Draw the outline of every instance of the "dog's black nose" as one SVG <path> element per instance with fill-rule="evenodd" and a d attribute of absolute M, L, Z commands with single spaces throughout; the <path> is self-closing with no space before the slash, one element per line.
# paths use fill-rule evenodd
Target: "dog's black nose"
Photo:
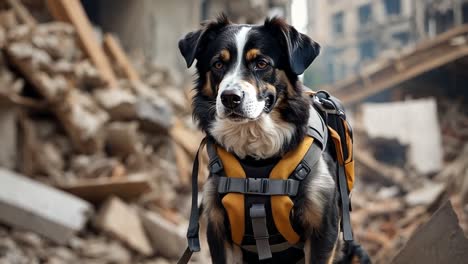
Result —
<path fill-rule="evenodd" d="M 244 97 L 244 92 L 240 90 L 236 89 L 231 89 L 233 90 L 226 90 L 222 92 L 221 97 L 222 104 L 226 107 L 231 109 L 235 109 L 237 107 L 241 104 Z"/>

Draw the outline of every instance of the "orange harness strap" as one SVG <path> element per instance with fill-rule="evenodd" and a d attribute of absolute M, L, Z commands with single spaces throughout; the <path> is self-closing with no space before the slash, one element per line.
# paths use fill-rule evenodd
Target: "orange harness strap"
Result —
<path fill-rule="evenodd" d="M 339 164 L 345 168 L 347 177 L 346 177 L 348 189 L 352 191 L 354 184 L 354 163 L 352 149 L 353 151 L 351 139 L 347 132 L 346 137 L 346 143 L 350 152 L 346 161 L 344 160 L 344 156 L 343 151 L 341 147 L 341 140 L 339 135 L 335 130 L 330 127 L 328 127 L 329 129 L 330 135 L 334 143 L 335 148 L 337 155 L 337 157 Z M 347 129 L 347 125 L 344 121 L 345 129 Z"/>
<path fill-rule="evenodd" d="M 228 193 L 222 198 L 222 203 L 225 208 L 227 212 L 231 229 L 231 234 L 233 242 L 240 245 L 245 231 L 245 226 L 244 195 L 237 193 Z M 237 159 L 233 155 L 229 153 L 225 150 L 217 146 L 217 153 L 223 164 L 225 172 L 227 177 L 242 178 L 246 178 L 245 172 Z"/>

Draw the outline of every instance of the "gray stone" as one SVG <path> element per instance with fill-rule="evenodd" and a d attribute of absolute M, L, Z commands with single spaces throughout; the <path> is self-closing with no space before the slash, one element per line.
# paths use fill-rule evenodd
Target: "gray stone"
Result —
<path fill-rule="evenodd" d="M 82 229 L 92 211 L 92 206 L 85 201 L 75 197 L 69 194 L 29 179 L 26 177 L 5 169 L 0 168 L 0 221 L 11 226 L 33 231 L 61 244 L 66 243 L 71 236 L 76 232 Z"/>

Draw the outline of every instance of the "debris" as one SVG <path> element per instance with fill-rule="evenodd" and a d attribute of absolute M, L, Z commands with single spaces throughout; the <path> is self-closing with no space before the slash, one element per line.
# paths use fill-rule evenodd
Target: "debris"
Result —
<path fill-rule="evenodd" d="M 173 123 L 172 118 L 172 112 L 170 108 L 165 104 L 158 104 L 153 101 L 148 100 L 144 99 L 137 100 L 135 107 L 137 119 L 141 121 L 142 128 L 154 132 L 159 132 L 163 131 L 163 133 L 169 130 Z"/>
<path fill-rule="evenodd" d="M 102 149 L 103 143 L 102 135 L 100 136 L 103 126 L 109 118 L 108 114 L 98 107 L 94 101 L 78 90 L 71 90 L 59 105 L 55 108 L 57 116 L 61 121 L 66 130 L 71 137 L 76 148 L 83 153 L 95 153 Z"/>
<path fill-rule="evenodd" d="M 93 238 L 86 241 L 81 241 L 81 245 L 79 249 L 82 253 L 83 257 L 99 261 L 106 263 L 131 263 L 131 255 L 129 251 L 124 248 L 121 244 L 116 241 L 107 241 L 101 238 Z"/>
<path fill-rule="evenodd" d="M 138 123 L 134 122 L 113 122 L 108 125 L 106 131 L 106 142 L 105 142 L 107 151 L 113 156 L 119 157 L 123 159 L 134 153 L 143 151 L 143 145 L 138 133 Z"/>
<path fill-rule="evenodd" d="M 21 21 L 21 22 L 26 24 L 31 27 L 35 26 L 37 23 L 34 17 L 32 17 L 28 10 L 26 8 L 21 2 L 20 0 L 7 0 L 8 4 L 12 7 L 18 17 Z"/>
<path fill-rule="evenodd" d="M 145 211 L 142 210 L 140 213 L 141 219 L 150 239 L 154 249 L 160 254 L 165 257 L 173 259 L 177 259 L 180 255 L 182 251 L 186 246 L 187 242 L 186 241 L 185 234 L 186 232 L 185 227 L 178 226 L 172 223 L 157 213 Z"/>
<path fill-rule="evenodd" d="M 119 199 L 115 197 L 111 197 L 101 207 L 94 221 L 97 227 L 121 240 L 133 249 L 145 256 L 152 255 L 153 250 L 145 233 L 141 222 L 137 212 Z"/>
<path fill-rule="evenodd" d="M 427 182 L 423 187 L 416 190 L 412 191 L 405 196 L 405 200 L 410 206 L 423 205 L 429 207 L 431 207 L 437 200 L 441 198 L 445 191 L 445 184 L 441 183 L 435 183 Z"/>
<path fill-rule="evenodd" d="M 186 187 L 190 186 L 191 182 L 191 171 L 192 163 L 191 159 L 185 150 L 178 144 L 174 142 L 173 144 L 175 159 L 178 171 L 180 182 L 182 186 L 186 186 Z"/>
<path fill-rule="evenodd" d="M 0 23 L 3 27 L 7 28 L 11 28 L 17 25 L 18 23 L 15 13 L 13 10 L 8 10 L 6 11 L 1 11 L 0 14 Z M 5 32 L 1 33 L 4 34 L 4 33 Z M 4 41 L 3 39 L 2 43 Z M 2 45 L 1 45 L 2 47 L 4 46 Z M 4 39 L 4 36 L 3 37 Z"/>
<path fill-rule="evenodd" d="M 181 121 L 177 121 L 174 125 L 170 131 L 170 134 L 173 139 L 181 146 L 193 157 L 196 155 L 199 145 L 203 138 L 203 136 L 201 132 L 195 132 L 191 131 L 184 127 L 184 126 Z"/>
<path fill-rule="evenodd" d="M 134 110 L 137 98 L 132 92 L 126 89 L 97 89 L 94 93 L 94 97 L 100 106 L 102 107 L 109 113 L 111 120 L 117 121 L 120 120 L 131 120 L 135 119 L 135 110 Z"/>
<path fill-rule="evenodd" d="M 119 43 L 117 39 L 114 35 L 108 33 L 104 35 L 104 39 L 103 43 L 104 45 L 104 49 L 113 62 L 116 63 L 116 67 L 122 72 L 124 77 L 129 80 L 134 81 L 139 81 L 140 79 L 137 72 L 135 70 L 126 55 Z"/>
<path fill-rule="evenodd" d="M 401 143 L 409 145 L 409 161 L 420 173 L 425 174 L 438 171 L 442 166 L 442 145 L 440 133 L 440 128 L 437 117 L 437 111 L 435 99 L 421 99 L 409 101 L 385 103 L 367 103 L 362 106 L 364 126 L 369 136 L 373 138 L 378 137 L 386 138 L 390 139 L 394 138 L 398 139 Z"/>
<path fill-rule="evenodd" d="M 134 199 L 151 190 L 148 180 L 142 179 L 134 179 L 130 176 L 121 180 L 105 180 L 101 179 L 84 181 L 72 185 L 68 187 L 66 186 L 59 186 L 63 190 L 93 203 L 100 203 L 104 201 L 109 197 L 116 196 L 122 199 L 127 200 Z"/>
<path fill-rule="evenodd" d="M 15 169 L 18 155 L 17 150 L 17 127 L 18 113 L 17 115 L 18 108 L 14 107 L 9 104 L 4 102 L 0 98 L 0 145 L 2 149 L 0 152 L 0 166 L 9 169 Z"/>
<path fill-rule="evenodd" d="M 91 60 L 107 82 L 110 87 L 115 88 L 117 85 L 117 80 L 112 70 L 110 63 L 101 47 L 96 40 L 94 30 L 81 4 L 78 0 L 48 0 L 47 2 L 49 9 L 54 17 L 59 21 L 68 22 L 74 25 L 82 45 Z"/>
<path fill-rule="evenodd" d="M 399 168 L 390 166 L 386 164 L 380 162 L 373 158 L 367 151 L 362 148 L 356 147 L 356 151 L 353 153 L 356 161 L 358 164 L 363 166 L 368 172 L 364 172 L 362 176 L 370 178 L 375 181 L 379 182 L 386 186 L 394 185 L 398 187 L 402 190 L 406 190 L 405 181 L 405 172 Z"/>
<path fill-rule="evenodd" d="M 92 211 L 91 205 L 84 201 L 69 194 L 31 180 L 14 172 L 0 168 L 0 212 L 0 220 L 4 223 L 36 232 L 58 243 L 63 244 L 76 232 L 81 230 L 86 222 Z"/>
<path fill-rule="evenodd" d="M 1 219 L 0 232 L 0 263 L 152 263 L 153 250 L 140 221 L 137 213 L 143 206 L 159 213 L 161 218 L 171 223 L 170 227 L 182 229 L 188 209 L 189 173 L 193 156 L 186 150 L 200 134 L 192 123 L 187 105 L 190 99 L 185 92 L 174 86 L 168 71 L 162 67 L 146 67 L 139 73 L 131 72 L 132 65 L 114 38 L 109 35 L 104 44 L 116 69 L 106 66 L 102 59 L 108 60 L 78 1 L 48 1 L 48 6 L 60 21 L 41 22 L 50 19 L 49 14 L 37 18 L 40 23 L 26 24 L 13 9 L 0 9 L 0 119 L 2 148 L 0 152 L 0 189 L 10 186 L 10 191 L 0 194 Z M 85 201 L 86 209 L 79 212 L 83 215 L 65 218 L 65 213 L 77 211 L 76 205 L 61 209 L 68 199 L 54 198 L 54 206 L 42 205 L 42 199 L 49 201 L 49 194 L 38 197 L 45 183 L 47 192 L 55 192 L 80 201 L 86 200 L 101 208 L 99 216 L 95 218 L 100 233 L 84 224 L 92 212 L 90 205 Z M 16 177 L 15 170 L 22 174 L 19 178 L 40 186 L 25 196 L 22 185 L 4 184 L 8 177 L 2 177 L 4 167 Z M 181 120 L 180 128 L 186 133 L 179 134 L 176 146 L 170 134 L 174 120 Z M 180 249 L 172 248 L 172 257 L 178 257 Z M 28 7 L 45 5 L 23 1 Z M 18 207 L 27 202 L 35 208 Z M 79 228 L 68 226 L 81 220 Z M 112 69 L 118 73 L 118 83 Z M 179 243 L 185 243 L 184 233 Z M 5 200 L 8 195 L 16 199 Z M 164 89 L 174 90 L 168 94 Z M 10 253 L 1 254 L 5 249 Z M 156 262 L 164 262 L 160 257 Z"/>
<path fill-rule="evenodd" d="M 393 259 L 392 263 L 396 264 L 413 263 L 425 263 L 429 264 L 448 263 L 460 264 L 465 263 L 468 258 L 468 239 L 464 236 L 463 231 L 460 227 L 455 213 L 450 202 L 446 202 L 432 217 L 429 222 L 419 228 L 414 234 L 397 256 Z"/>

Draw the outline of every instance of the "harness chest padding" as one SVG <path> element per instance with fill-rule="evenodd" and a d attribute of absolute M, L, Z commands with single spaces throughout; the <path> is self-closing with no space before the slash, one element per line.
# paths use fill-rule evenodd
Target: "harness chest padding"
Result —
<path fill-rule="evenodd" d="M 290 221 L 290 213 L 294 204 L 290 197 L 286 196 L 272 196 L 271 199 L 272 213 L 275 224 L 278 230 L 285 239 L 292 245 L 299 242 L 300 237 L 294 230 Z M 313 138 L 307 136 L 296 149 L 287 153 L 273 169 L 270 175 L 270 179 L 281 179 L 285 180 L 288 179 L 298 165 L 302 160 L 313 142 Z"/>
<path fill-rule="evenodd" d="M 244 204 L 245 200 L 243 194 L 235 193 L 227 193 L 222 199 L 222 203 L 225 208 L 227 212 L 231 230 L 231 234 L 233 242 L 240 245 L 244 235 L 245 229 L 244 216 L 245 218 Z M 234 156 L 223 149 L 218 147 L 217 150 L 218 155 L 224 165 L 226 176 L 236 178 L 246 178 L 245 173 L 240 163 Z"/>
<path fill-rule="evenodd" d="M 273 219 L 276 227 L 282 236 L 291 244 L 299 243 L 300 237 L 294 230 L 290 221 L 290 214 L 294 204 L 290 197 L 286 195 L 280 195 L 276 196 L 271 196 L 271 207 Z M 245 231 L 245 198 L 243 194 L 235 193 L 228 193 L 222 199 L 222 203 L 226 210 L 231 228 L 231 234 L 233 242 L 239 245 L 241 244 Z M 307 136 L 295 150 L 289 152 L 275 165 L 270 174 L 270 179 L 287 180 L 302 160 L 314 141 L 312 137 Z M 246 178 L 246 175 L 239 161 L 231 154 L 218 146 L 217 153 L 224 166 L 225 173 L 227 177 L 240 178 Z"/>

